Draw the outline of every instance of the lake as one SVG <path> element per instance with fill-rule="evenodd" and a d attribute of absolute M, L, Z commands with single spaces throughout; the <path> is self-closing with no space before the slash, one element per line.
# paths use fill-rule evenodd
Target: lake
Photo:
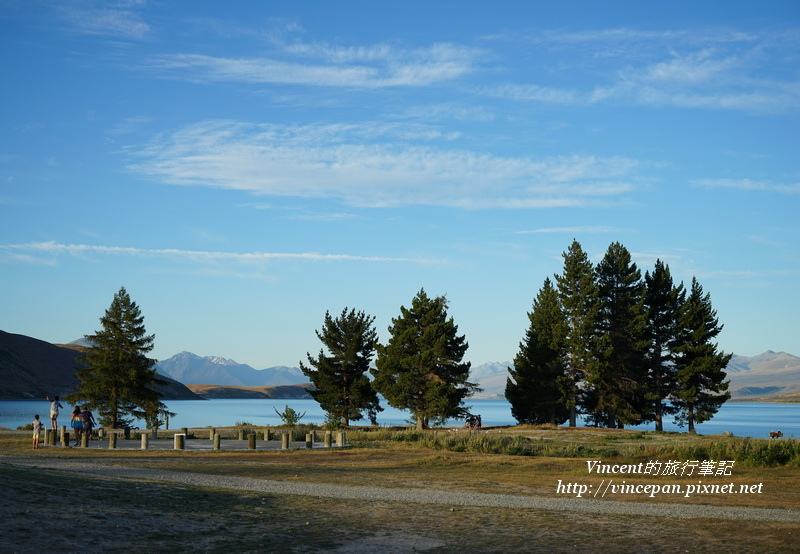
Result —
<path fill-rule="evenodd" d="M 306 412 L 300 423 L 323 424 L 325 419 L 325 413 L 313 399 L 214 399 L 210 400 L 175 400 L 166 402 L 169 410 L 178 414 L 169 421 L 169 428 L 194 427 L 219 427 L 232 426 L 239 422 L 246 422 L 255 426 L 278 426 L 282 422 L 275 410 L 282 411 L 287 405 L 298 412 Z M 695 426 L 699 434 L 720 434 L 728 430 L 741 437 L 768 438 L 771 430 L 782 430 L 785 438 L 800 438 L 800 404 L 754 403 L 729 402 L 724 404 L 712 420 Z M 31 422 L 35 413 L 39 413 L 41 419 L 49 428 L 49 402 L 43 401 L 0 401 L 0 427 L 13 429 Z M 507 426 L 517 424 L 511 414 L 510 404 L 505 399 L 481 399 L 468 401 L 472 413 L 481 414 L 484 426 Z M 400 426 L 409 424 L 410 414 L 384 405 L 384 411 L 378 414 L 378 423 L 383 426 Z M 71 410 L 65 403 L 65 409 L 59 417 L 59 425 L 67 425 Z M 686 431 L 673 424 L 671 418 L 664 425 L 666 431 Z M 654 431 L 654 424 L 649 424 L 628 428 Z M 462 426 L 464 421 L 452 420 L 447 423 L 452 426 Z M 143 422 L 136 422 L 137 426 L 144 427 Z"/>

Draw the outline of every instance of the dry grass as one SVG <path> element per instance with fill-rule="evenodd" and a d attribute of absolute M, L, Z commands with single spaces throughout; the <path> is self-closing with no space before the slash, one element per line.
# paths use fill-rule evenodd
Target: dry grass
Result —
<path fill-rule="evenodd" d="M 417 505 L 241 493 L 164 484 L 139 483 L 39 474 L 0 467 L 0 486 L 7 498 L 0 512 L 5 528 L 24 538 L 31 516 L 58 527 L 52 530 L 62 548 L 87 551 L 147 549 L 151 550 L 258 551 L 308 551 L 340 549 L 349 552 L 394 551 L 482 552 L 667 551 L 795 551 L 800 537 L 800 524 L 712 520 L 675 520 L 648 517 L 570 514 L 547 511 Z M 585 458 L 528 457 L 434 450 L 390 441 L 366 441 L 353 432 L 358 444 L 352 449 L 237 452 L 157 451 L 110 451 L 52 448 L 31 452 L 28 439 L 0 436 L 2 454 L 83 459 L 107 458 L 121 465 L 308 482 L 555 496 L 558 480 L 598 485 L 605 476 L 589 475 Z M 761 468 L 736 464 L 730 477 L 700 478 L 705 483 L 715 482 L 753 484 L 764 483 L 761 495 L 716 494 L 690 497 L 614 495 L 615 501 L 688 503 L 800 508 L 800 468 L 792 466 Z M 622 449 L 700 443 L 715 438 L 600 430 L 530 429 L 519 430 L 533 439 Z M 613 479 L 630 483 L 696 483 L 698 478 L 615 475 Z M 68 509 L 72 498 L 99 518 L 77 523 Z M 42 545 L 24 540 L 14 550 L 27 553 L 40 550 Z M 606 462 L 629 463 L 647 462 L 647 457 L 603 458 Z M 113 544 L 81 539 L 102 535 L 113 529 Z"/>

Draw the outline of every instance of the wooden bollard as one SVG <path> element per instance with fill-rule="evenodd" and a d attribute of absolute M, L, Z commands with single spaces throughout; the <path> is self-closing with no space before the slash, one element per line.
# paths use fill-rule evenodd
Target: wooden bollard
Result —
<path fill-rule="evenodd" d="M 113 432 L 112 432 L 108 434 L 109 443 L 108 448 L 111 449 L 116 449 L 117 447 L 117 434 Z"/>
<path fill-rule="evenodd" d="M 336 440 L 337 446 L 341 447 L 345 445 L 346 441 L 346 432 L 342 431 L 338 431 L 340 432 L 337 432 L 337 438 Z"/>
<path fill-rule="evenodd" d="M 324 445 L 326 448 L 330 448 L 332 444 L 332 431 L 328 430 L 325 432 L 324 441 Z"/>
<path fill-rule="evenodd" d="M 265 441 L 269 441 L 270 439 L 270 427 L 265 427 L 263 431 L 264 435 L 264 439 Z"/>
<path fill-rule="evenodd" d="M 305 445 L 307 449 L 309 449 L 313 448 L 313 440 L 314 436 L 313 432 L 311 433 L 307 433 L 306 436 L 306 443 Z"/>
<path fill-rule="evenodd" d="M 213 442 L 216 432 L 217 431 L 213 428 L 210 428 L 209 433 L 209 440 L 212 440 Z"/>
<path fill-rule="evenodd" d="M 146 433 L 142 433 L 141 436 L 141 449 L 143 450 L 147 450 L 149 446 L 149 435 Z"/>
<path fill-rule="evenodd" d="M 62 446 L 69 446 L 70 442 L 70 433 L 65 431 L 62 435 Z"/>
<path fill-rule="evenodd" d="M 184 450 L 185 448 L 185 441 L 186 435 L 184 434 L 175 434 L 174 437 L 174 449 L 177 450 Z"/>
<path fill-rule="evenodd" d="M 281 448 L 284 449 L 288 449 L 289 447 L 289 440 L 290 436 L 288 432 L 286 432 L 281 435 Z"/>
<path fill-rule="evenodd" d="M 83 432 L 82 434 L 81 432 L 81 447 L 86 448 L 89 446 L 89 435 L 87 432 Z"/>
<path fill-rule="evenodd" d="M 255 450 L 256 448 L 256 435 L 253 433 L 248 435 L 248 449 L 251 450 Z"/>
<path fill-rule="evenodd" d="M 220 450 L 220 434 L 218 433 L 214 433 L 213 438 L 213 450 Z"/>
<path fill-rule="evenodd" d="M 64 437 L 65 432 L 66 434 L 66 426 L 60 426 L 59 429 L 59 441 L 63 444 L 65 444 Z"/>
<path fill-rule="evenodd" d="M 239 429 L 238 432 L 238 440 L 244 440 L 245 436 L 245 430 L 243 429 Z"/>
<path fill-rule="evenodd" d="M 182 428 L 181 431 L 182 435 L 183 433 L 188 440 L 189 434 L 188 428 Z"/>

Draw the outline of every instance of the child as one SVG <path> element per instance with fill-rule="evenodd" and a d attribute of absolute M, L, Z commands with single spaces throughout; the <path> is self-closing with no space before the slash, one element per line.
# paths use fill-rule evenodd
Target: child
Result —
<path fill-rule="evenodd" d="M 38 449 L 39 445 L 39 436 L 40 432 L 44 426 L 40 420 L 40 415 L 35 413 L 33 424 L 32 422 L 33 432 L 33 449 Z"/>

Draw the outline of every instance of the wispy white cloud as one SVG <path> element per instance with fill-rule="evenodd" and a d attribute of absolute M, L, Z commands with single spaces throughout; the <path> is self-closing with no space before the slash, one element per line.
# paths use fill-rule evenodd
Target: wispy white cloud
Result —
<path fill-rule="evenodd" d="M 597 234 L 620 233 L 625 231 L 622 229 L 605 226 L 576 226 L 574 227 L 557 227 L 541 228 L 530 230 L 515 231 L 515 234 L 567 234 L 578 235 Z"/>
<path fill-rule="evenodd" d="M 635 190 L 641 178 L 638 174 L 643 164 L 630 158 L 569 155 L 539 159 L 524 157 L 503 157 L 452 148 L 443 149 L 440 140 L 426 146 L 417 129 L 412 127 L 414 140 L 406 140 L 408 128 L 395 125 L 369 124 L 325 124 L 298 126 L 259 125 L 227 121 L 210 121 L 188 127 L 167 136 L 161 136 L 135 154 L 141 159 L 130 168 L 169 184 L 205 186 L 246 191 L 256 194 L 313 198 L 335 198 L 351 205 L 374 207 L 429 205 L 469 208 L 521 208 L 576 207 L 612 202 Z"/>
<path fill-rule="evenodd" d="M 800 33 L 796 30 L 781 32 L 742 32 L 734 30 L 682 30 L 644 31 L 632 29 L 606 29 L 579 33 L 544 32 L 514 39 L 534 45 L 549 68 L 559 67 L 558 78 L 572 78 L 577 83 L 569 87 L 549 85 L 545 81 L 552 72 L 543 69 L 537 72 L 537 81 L 509 81 L 504 84 L 475 89 L 484 94 L 528 102 L 575 105 L 624 102 L 650 106 L 780 113 L 800 111 L 800 86 L 795 69 L 796 57 L 785 53 L 800 46 Z"/>
<path fill-rule="evenodd" d="M 95 256 L 120 256 L 150 258 L 164 258 L 179 261 L 188 261 L 202 263 L 218 263 L 222 262 L 249 263 L 278 260 L 335 261 L 378 262 L 391 262 L 425 264 L 435 262 L 423 259 L 379 256 L 364 256 L 348 254 L 327 254 L 315 252 L 288 253 L 284 252 L 254 252 L 244 253 L 217 251 L 205 251 L 174 249 L 148 249 L 128 247 L 60 243 L 53 241 L 18 244 L 10 244 L 0 245 L 0 251 L 5 251 L 19 260 L 39 260 L 39 263 L 53 263 L 52 259 L 45 262 L 35 256 L 40 255 L 84 257 Z"/>
<path fill-rule="evenodd" d="M 137 8 L 143 7 L 147 2 L 121 1 L 89 1 L 80 3 L 66 3 L 59 5 L 64 18 L 69 24 L 72 30 L 84 34 L 132 39 L 142 39 L 151 33 L 151 26 L 145 22 Z"/>
<path fill-rule="evenodd" d="M 456 79 L 473 71 L 480 52 L 473 48 L 448 44 L 435 44 L 429 47 L 409 50 L 398 49 L 387 45 L 377 45 L 362 47 L 343 47 L 314 44 L 294 44 L 268 56 L 235 58 L 186 53 L 161 55 L 147 63 L 146 68 L 165 76 L 199 82 L 240 82 L 260 84 L 284 84 L 313 86 L 378 88 L 391 87 L 420 87 Z"/>
<path fill-rule="evenodd" d="M 766 180 L 738 179 L 704 179 L 693 181 L 694 185 L 706 188 L 722 188 L 752 191 L 764 191 L 795 194 L 800 193 L 800 182 L 788 183 L 777 183 Z"/>

